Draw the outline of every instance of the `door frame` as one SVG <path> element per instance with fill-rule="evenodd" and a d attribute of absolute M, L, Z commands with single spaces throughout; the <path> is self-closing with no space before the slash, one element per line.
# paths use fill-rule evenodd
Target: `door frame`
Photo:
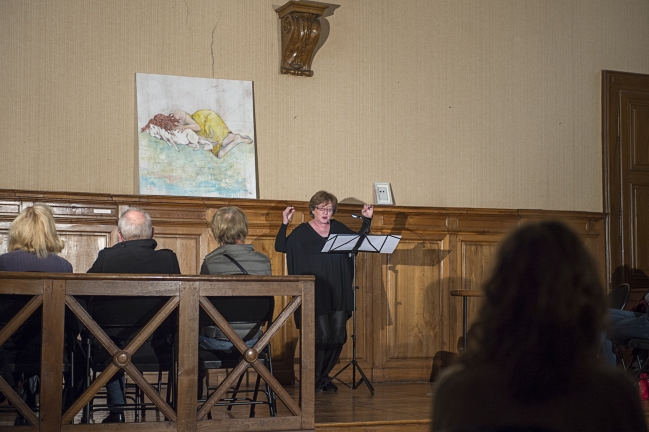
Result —
<path fill-rule="evenodd" d="M 629 215 L 624 215 L 622 203 L 624 187 L 622 183 L 620 129 L 621 131 L 621 92 L 638 90 L 639 87 L 649 88 L 649 75 L 645 74 L 602 70 L 602 145 L 603 185 L 603 209 L 606 214 L 605 227 L 606 255 L 606 279 L 611 288 L 630 279 L 630 267 L 624 265 L 629 263 L 629 258 L 624 256 L 624 224 L 628 222 Z"/>

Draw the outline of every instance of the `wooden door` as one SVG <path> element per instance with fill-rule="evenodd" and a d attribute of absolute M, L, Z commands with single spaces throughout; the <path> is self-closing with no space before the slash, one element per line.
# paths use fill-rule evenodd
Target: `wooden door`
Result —
<path fill-rule="evenodd" d="M 649 249 L 647 245 L 649 241 L 649 75 L 645 75 L 608 71 L 603 71 L 603 124 L 604 209 L 609 215 L 607 230 L 608 260 L 608 278 L 613 286 L 624 281 L 630 283 L 633 289 L 633 299 L 640 297 L 649 287 Z"/>

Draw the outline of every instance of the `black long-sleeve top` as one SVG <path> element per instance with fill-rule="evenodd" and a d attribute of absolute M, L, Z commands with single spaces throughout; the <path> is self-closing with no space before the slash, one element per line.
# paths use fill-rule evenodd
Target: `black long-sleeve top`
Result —
<path fill-rule="evenodd" d="M 309 223 L 302 223 L 293 230 L 290 235 L 286 236 L 287 225 L 282 224 L 276 237 L 275 251 L 287 253 L 288 274 L 293 275 L 315 275 L 315 308 L 316 316 L 327 314 L 332 311 L 351 311 L 353 307 L 353 260 L 347 252 L 337 253 L 321 253 L 328 237 L 323 237 L 314 230 Z M 331 219 L 330 224 L 330 234 L 357 234 L 341 222 Z M 370 229 L 371 219 L 364 218 L 363 224 L 358 233 L 363 233 Z"/>

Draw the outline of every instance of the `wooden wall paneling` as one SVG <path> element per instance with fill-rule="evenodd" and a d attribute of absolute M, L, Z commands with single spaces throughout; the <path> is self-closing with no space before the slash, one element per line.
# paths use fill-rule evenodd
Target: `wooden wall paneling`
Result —
<path fill-rule="evenodd" d="M 406 235 L 393 254 L 385 256 L 383 276 L 378 280 L 375 275 L 374 296 L 382 300 L 378 312 L 382 317 L 377 338 L 377 327 L 374 328 L 375 357 L 374 373 L 376 381 L 415 380 L 426 380 L 430 377 L 433 360 L 437 353 L 444 350 L 445 339 L 440 318 L 443 314 L 447 300 L 443 295 L 448 274 L 445 260 L 448 249 L 448 235 L 444 233 L 428 233 L 425 238 L 410 239 Z"/>
<path fill-rule="evenodd" d="M 6 197 L 0 197 L 0 220 L 5 221 L 12 221 L 15 217 L 21 210 L 21 201 L 18 199 L 6 199 Z"/>
<path fill-rule="evenodd" d="M 74 273 L 86 273 L 91 267 L 98 255 L 99 251 L 116 243 L 117 239 L 117 228 L 113 225 L 86 225 L 78 224 L 72 225 L 68 224 L 62 225 L 57 224 L 57 230 L 60 236 L 65 243 L 65 247 L 59 255 L 68 260 L 72 265 Z"/>
<path fill-rule="evenodd" d="M 0 222 L 0 254 L 5 254 L 8 250 L 8 232 L 10 225 L 10 223 L 6 222 Z"/>
<path fill-rule="evenodd" d="M 452 248 L 453 235 L 448 235 L 449 228 L 446 209 L 398 208 L 379 208 L 375 213 L 375 229 L 385 234 L 402 235 L 402 240 L 396 253 L 385 257 L 382 272 L 374 271 L 375 288 L 374 297 L 374 377 L 376 381 L 417 380 L 429 380 L 433 374 L 433 364 L 446 357 L 448 349 L 448 332 L 444 327 L 448 306 L 448 300 L 443 293 L 448 291 L 452 257 L 449 253 Z M 407 348 L 404 353 L 403 345 L 416 340 L 420 348 Z M 405 303 L 398 298 L 399 292 L 407 299 Z"/>
<path fill-rule="evenodd" d="M 181 274 L 196 275 L 200 273 L 200 267 L 204 257 L 208 252 L 209 233 L 206 228 L 194 227 L 183 227 L 159 226 L 155 228 L 155 234 L 154 238 L 158 244 L 158 249 L 164 248 L 171 249 L 177 254 L 180 266 Z"/>
<path fill-rule="evenodd" d="M 503 234 L 458 234 L 457 239 L 457 256 L 458 272 L 457 289 L 466 290 L 481 290 L 484 282 L 489 275 L 498 246 L 503 237 Z M 448 325 L 450 332 L 451 349 L 455 352 L 459 352 L 459 348 L 463 345 L 462 335 L 463 323 L 463 309 L 461 297 L 452 297 Z M 467 305 L 467 316 L 469 328 L 476 316 L 481 303 L 481 298 L 468 298 Z"/>
<path fill-rule="evenodd" d="M 21 204 L 23 209 L 34 204 L 42 203 L 47 205 L 51 208 L 55 218 L 58 221 L 94 221 L 113 221 L 116 223 L 118 217 L 116 204 L 110 202 L 84 201 L 80 202 L 72 201 L 48 199 L 44 196 L 42 200 L 34 200 L 33 202 L 25 201 Z"/>
<path fill-rule="evenodd" d="M 603 264 L 606 258 L 604 232 L 605 214 L 597 213 L 525 210 L 458 209 L 408 207 L 376 207 L 372 227 L 372 233 L 402 235 L 401 244 L 393 255 L 360 254 L 357 261 L 358 305 L 357 357 L 366 375 L 376 382 L 428 380 L 434 378 L 437 368 L 457 353 L 462 327 L 462 299 L 449 296 L 452 289 L 479 289 L 500 240 L 518 225 L 538 220 L 561 219 L 578 232 L 598 261 Z M 129 205 L 135 205 L 151 213 L 159 248 L 170 248 L 177 253 L 183 274 L 198 274 L 204 256 L 217 246 L 209 231 L 209 221 L 218 207 L 236 205 L 243 209 L 249 220 L 248 242 L 253 244 L 256 250 L 269 256 L 274 276 L 287 274 L 285 255 L 274 251 L 275 236 L 281 223 L 282 212 L 288 204 L 296 208 L 288 234 L 300 223 L 311 220 L 306 202 L 297 202 L 180 197 L 121 196 L 0 190 L 0 252 L 6 252 L 6 235 L 11 222 L 22 208 L 35 202 L 45 202 L 53 207 L 58 228 L 67 245 L 62 255 L 72 262 L 76 272 L 85 272 L 94 261 L 99 250 L 117 243 L 117 217 Z M 293 367 L 299 359 L 299 333 L 291 322 L 272 341 L 276 375 L 284 384 L 294 379 Z M 361 212 L 358 204 L 340 204 L 336 219 L 356 230 L 361 223 L 349 215 Z M 351 358 L 352 341 L 348 339 L 335 373 Z M 475 316 L 479 300 L 469 299 L 469 319 Z M 290 297 L 276 297 L 277 310 L 290 302 Z M 645 199 L 642 190 L 637 199 Z M 347 330 L 351 336 L 351 319 Z"/>
<path fill-rule="evenodd" d="M 597 264 L 599 276 L 606 291 L 609 291 L 611 287 L 606 275 L 607 271 L 606 257 L 607 257 L 606 247 L 605 226 L 605 216 L 600 219 L 590 218 L 585 222 L 586 229 L 583 237 L 586 246 L 591 253 Z"/>

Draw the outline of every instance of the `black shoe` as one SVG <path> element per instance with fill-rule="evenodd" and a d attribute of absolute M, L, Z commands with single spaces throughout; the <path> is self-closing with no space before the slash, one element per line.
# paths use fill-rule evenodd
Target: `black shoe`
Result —
<path fill-rule="evenodd" d="M 107 416 L 103 419 L 102 423 L 124 423 L 125 421 L 124 413 L 122 412 L 113 412 L 111 411 L 108 416 Z"/>
<path fill-rule="evenodd" d="M 330 392 L 337 393 L 338 391 L 338 387 L 331 381 L 329 381 L 322 389 L 323 392 Z"/>

